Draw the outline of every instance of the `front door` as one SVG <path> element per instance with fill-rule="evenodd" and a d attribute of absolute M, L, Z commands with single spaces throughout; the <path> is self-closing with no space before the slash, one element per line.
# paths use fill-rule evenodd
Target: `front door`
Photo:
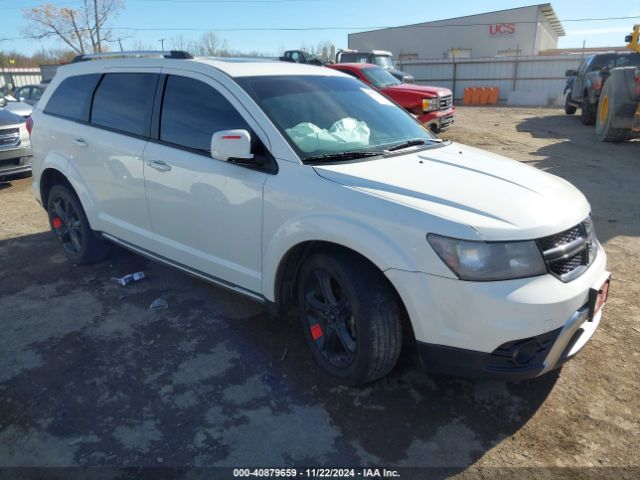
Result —
<path fill-rule="evenodd" d="M 239 103 L 211 78 L 194 73 L 187 77 L 184 73 L 169 73 L 163 80 L 165 84 L 156 142 L 149 142 L 144 153 L 144 172 L 148 206 L 156 240 L 155 251 L 177 264 L 256 293 L 261 293 L 262 189 L 268 174 L 238 165 L 213 159 L 210 154 L 211 137 L 215 131 L 239 128 L 254 131 L 238 111 Z"/>

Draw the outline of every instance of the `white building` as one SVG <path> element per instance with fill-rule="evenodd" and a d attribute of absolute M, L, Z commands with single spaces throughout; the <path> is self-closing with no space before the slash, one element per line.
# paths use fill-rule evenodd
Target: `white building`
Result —
<path fill-rule="evenodd" d="M 350 34 L 347 39 L 349 48 L 363 51 L 378 49 L 391 51 L 398 60 L 438 59 L 447 58 L 469 58 L 522 55 L 526 56 L 535 55 L 544 50 L 557 48 L 558 38 L 566 34 L 551 5 L 549 3 L 449 19 Z"/>

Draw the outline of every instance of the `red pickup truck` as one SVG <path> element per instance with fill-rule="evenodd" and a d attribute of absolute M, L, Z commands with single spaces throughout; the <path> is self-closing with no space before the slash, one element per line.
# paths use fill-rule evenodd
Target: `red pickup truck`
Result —
<path fill-rule="evenodd" d="M 454 121 L 455 108 L 452 102 L 452 91 L 445 88 L 402 83 L 383 68 L 375 65 L 362 63 L 339 63 L 327 67 L 350 75 L 370 85 L 383 93 L 414 115 L 424 125 L 430 128 L 433 132 L 438 133 L 451 127 Z"/>

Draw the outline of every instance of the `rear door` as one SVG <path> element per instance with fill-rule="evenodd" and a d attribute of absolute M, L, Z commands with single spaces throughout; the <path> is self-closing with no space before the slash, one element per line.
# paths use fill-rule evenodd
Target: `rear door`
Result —
<path fill-rule="evenodd" d="M 154 141 L 149 143 L 144 153 L 145 165 L 144 169 L 148 207 L 157 241 L 156 252 L 178 264 L 203 273 L 212 280 L 221 280 L 253 292 L 261 292 L 262 189 L 268 173 L 228 162 L 212 159 L 210 152 L 211 136 L 217 131 L 239 128 L 249 130 L 254 141 L 264 145 L 257 137 L 258 126 L 227 89 L 210 77 L 181 70 L 162 69 L 167 75 L 161 88 L 164 92 Z"/>
<path fill-rule="evenodd" d="M 77 149 L 84 153 L 75 163 L 89 187 L 98 209 L 99 229 L 122 240 L 146 248 L 152 248 L 152 230 L 146 203 L 143 170 L 143 152 L 149 136 L 151 113 L 159 69 L 146 69 L 142 71 L 124 71 L 115 69 L 107 71 L 101 78 L 94 93 L 89 118 L 90 126 L 82 130 L 73 141 Z"/>

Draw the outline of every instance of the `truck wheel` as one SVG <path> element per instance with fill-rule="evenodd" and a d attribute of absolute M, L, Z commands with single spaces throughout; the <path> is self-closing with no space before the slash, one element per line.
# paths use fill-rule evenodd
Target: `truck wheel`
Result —
<path fill-rule="evenodd" d="M 64 185 L 54 185 L 49 193 L 47 200 L 47 210 L 51 229 L 56 235 L 66 256 L 75 264 L 87 264 L 94 263 L 104 258 L 108 251 L 108 246 L 105 240 L 91 229 L 81 204 L 74 192 L 68 187 Z"/>
<path fill-rule="evenodd" d="M 571 115 L 575 114 L 577 107 L 569 103 L 571 94 L 572 93 L 568 92 L 565 97 L 565 104 L 564 109 L 566 114 Z"/>
<path fill-rule="evenodd" d="M 582 100 L 581 113 L 581 122 L 586 125 L 594 125 L 596 118 L 596 114 L 595 110 L 589 101 L 588 95 L 584 95 Z"/>
<path fill-rule="evenodd" d="M 353 385 L 366 383 L 384 377 L 396 364 L 401 350 L 402 338 L 401 316 L 403 311 L 396 295 L 379 270 L 356 255 L 344 251 L 329 254 L 319 253 L 311 255 L 302 265 L 298 278 L 297 289 L 300 318 L 306 339 L 316 361 L 322 369 L 341 383 Z"/>
<path fill-rule="evenodd" d="M 596 135 L 599 140 L 605 142 L 623 142 L 631 139 L 632 133 L 630 129 L 620 128 L 615 128 L 612 126 L 614 114 L 614 87 L 613 89 L 614 82 L 609 81 L 605 83 L 599 100 L 596 119 Z"/>

